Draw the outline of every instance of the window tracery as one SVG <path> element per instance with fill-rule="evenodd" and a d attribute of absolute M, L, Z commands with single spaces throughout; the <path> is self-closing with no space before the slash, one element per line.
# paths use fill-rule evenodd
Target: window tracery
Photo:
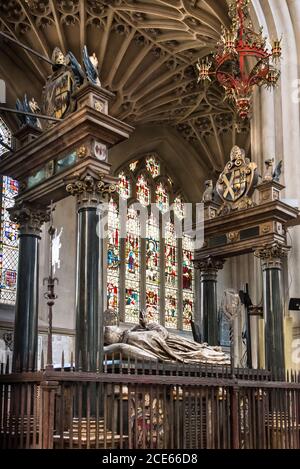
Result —
<path fill-rule="evenodd" d="M 138 213 L 132 206 L 128 209 L 126 225 L 126 236 L 123 256 L 120 241 L 116 242 L 117 204 L 111 212 L 115 216 L 109 219 L 110 231 L 108 243 L 108 306 L 122 310 L 121 320 L 131 323 L 137 323 L 140 311 L 146 309 L 148 321 L 162 323 L 167 327 L 175 329 L 179 327 L 185 330 L 191 330 L 190 322 L 194 312 L 194 280 L 193 257 L 194 246 L 193 240 L 185 235 L 181 238 L 176 235 L 178 219 L 182 224 L 185 213 L 184 199 L 180 193 L 172 194 L 176 186 L 157 156 L 152 154 L 131 163 L 120 172 L 120 195 L 125 199 L 135 195 L 137 201 L 149 210 L 145 230 L 145 238 L 141 237 L 143 231 Z M 162 223 L 161 219 L 150 210 L 152 200 L 161 214 L 166 214 L 170 210 L 171 220 L 167 223 Z M 119 267 L 113 268 L 114 260 L 119 260 Z M 124 267 L 120 268 L 120 258 L 125 260 Z M 139 168 L 139 176 L 135 179 L 134 172 Z M 167 227 L 163 234 L 163 226 Z M 135 186 L 135 192 L 131 191 Z"/>

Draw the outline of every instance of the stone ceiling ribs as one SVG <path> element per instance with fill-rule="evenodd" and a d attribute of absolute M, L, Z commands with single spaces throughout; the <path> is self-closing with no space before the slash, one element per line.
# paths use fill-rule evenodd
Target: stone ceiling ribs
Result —
<path fill-rule="evenodd" d="M 211 170 L 218 170 L 225 160 L 233 142 L 249 144 L 249 129 L 245 126 L 237 133 L 231 105 L 225 102 L 222 90 L 216 85 L 212 84 L 204 88 L 197 84 L 195 66 L 198 59 L 213 51 L 221 30 L 221 24 L 229 24 L 227 0 L 46 0 L 0 0 L 0 25 L 13 36 L 50 58 L 54 46 L 59 46 L 65 54 L 71 49 L 80 62 L 82 48 L 86 43 L 91 53 L 95 51 L 98 55 L 102 84 L 116 94 L 116 99 L 111 108 L 112 114 L 119 118 L 126 119 L 133 125 L 150 124 L 173 125 L 196 149 Z M 19 81 L 11 90 L 20 88 L 20 94 L 24 93 L 22 75 L 28 67 L 36 78 L 36 99 L 40 98 L 42 86 L 49 72 L 49 67 L 26 52 L 18 52 L 19 60 L 13 73 Z M 0 42 L 0 59 L 7 60 L 5 51 L 8 46 Z M 22 59 L 25 68 L 18 68 Z"/>

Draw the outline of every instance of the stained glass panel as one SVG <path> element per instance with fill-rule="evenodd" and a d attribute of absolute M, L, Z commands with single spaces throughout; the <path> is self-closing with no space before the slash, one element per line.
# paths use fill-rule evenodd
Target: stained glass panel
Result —
<path fill-rule="evenodd" d="M 159 227 L 152 214 L 147 223 L 146 242 L 146 304 L 148 319 L 154 322 L 159 322 L 159 288 L 160 248 L 160 234 Z"/>
<path fill-rule="evenodd" d="M 125 292 L 126 296 L 125 307 L 125 320 L 128 322 L 138 322 L 139 314 L 139 308 L 140 300 L 139 302 L 140 279 L 140 224 L 137 212 L 133 209 L 129 207 L 127 220 L 126 257 L 126 269 Z"/>
<path fill-rule="evenodd" d="M 183 247 L 182 254 L 183 263 L 182 268 L 183 299 L 183 330 L 190 330 L 191 326 L 190 321 L 193 316 L 194 312 L 194 268 L 193 264 L 194 250 L 194 241 L 191 237 L 184 235 L 182 239 L 182 243 Z"/>
<path fill-rule="evenodd" d="M 120 236 L 119 217 L 117 205 L 112 198 L 109 203 L 108 216 L 108 237 L 107 260 L 107 307 L 114 310 L 118 311 L 119 303 L 119 276 L 120 254 Z"/>
<path fill-rule="evenodd" d="M 18 183 L 9 177 L 4 176 L 2 179 L 2 196 L 1 219 L 0 242 L 0 302 L 10 304 L 15 304 L 16 286 L 17 276 L 18 254 L 18 225 L 10 221 L 9 215 L 7 208 L 14 206 L 14 198 L 18 192 Z"/>
<path fill-rule="evenodd" d="M 1 140 L 6 144 L 9 146 L 11 146 L 12 140 L 11 132 L 1 117 L 0 118 L 0 140 Z M 0 145 L 0 156 L 8 151 L 6 148 Z"/>
<path fill-rule="evenodd" d="M 165 327 L 176 328 L 177 326 L 178 302 L 178 294 L 177 259 L 177 240 L 174 226 L 171 222 L 166 225 L 165 238 Z"/>
<path fill-rule="evenodd" d="M 160 175 L 160 164 L 156 157 L 155 156 L 151 156 L 146 159 L 146 168 L 150 173 L 153 178 L 155 178 Z"/>
<path fill-rule="evenodd" d="M 137 194 L 137 198 L 139 201 L 143 206 L 147 206 L 150 204 L 151 200 L 151 194 L 150 187 L 147 181 L 143 175 L 140 175 L 137 182 L 136 189 Z"/>
<path fill-rule="evenodd" d="M 119 175 L 118 192 L 119 190 L 120 197 L 122 197 L 124 199 L 129 199 L 131 196 L 131 186 L 129 177 L 123 172 L 122 171 Z"/>
<path fill-rule="evenodd" d="M 165 186 L 161 183 L 159 183 L 156 189 L 156 204 L 160 211 L 163 213 L 167 212 L 169 208 L 169 196 Z"/>

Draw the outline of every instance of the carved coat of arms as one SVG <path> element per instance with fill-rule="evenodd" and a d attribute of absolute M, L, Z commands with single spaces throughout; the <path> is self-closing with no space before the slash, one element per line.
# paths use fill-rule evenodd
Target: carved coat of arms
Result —
<path fill-rule="evenodd" d="M 252 195 L 258 180 L 257 165 L 245 157 L 245 151 L 236 146 L 231 150 L 230 160 L 226 165 L 224 170 L 221 174 L 217 183 L 217 191 L 224 203 L 224 207 L 229 211 L 233 209 L 246 208 L 253 205 L 251 198 Z"/>
<path fill-rule="evenodd" d="M 64 117 L 70 108 L 71 102 L 71 96 L 74 90 L 74 82 L 72 72 L 65 67 L 63 67 L 59 72 L 52 75 L 45 85 L 44 98 L 44 106 L 46 115 L 60 119 Z"/>

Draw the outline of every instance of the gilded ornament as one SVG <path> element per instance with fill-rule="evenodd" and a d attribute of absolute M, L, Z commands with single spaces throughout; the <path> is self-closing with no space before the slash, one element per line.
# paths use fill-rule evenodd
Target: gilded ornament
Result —
<path fill-rule="evenodd" d="M 232 243 L 235 242 L 239 241 L 239 235 L 240 237 L 239 231 L 232 231 L 227 234 L 227 237 L 228 241 Z"/>
<path fill-rule="evenodd" d="M 98 100 L 96 100 L 94 104 L 94 106 L 95 110 L 101 113 L 104 111 L 104 103 Z"/>
<path fill-rule="evenodd" d="M 86 157 L 87 155 L 87 148 L 85 146 L 81 146 L 78 150 L 77 148 L 76 154 L 79 159 L 82 159 Z"/>
<path fill-rule="evenodd" d="M 219 195 L 223 201 L 223 205 L 219 211 L 219 215 L 224 215 L 231 212 L 233 210 L 242 210 L 253 206 L 254 204 L 251 198 L 258 180 L 257 165 L 245 157 L 245 151 L 237 146 L 233 146 L 230 156 L 230 160 L 226 165 L 224 170 L 218 180 L 216 188 Z"/>

